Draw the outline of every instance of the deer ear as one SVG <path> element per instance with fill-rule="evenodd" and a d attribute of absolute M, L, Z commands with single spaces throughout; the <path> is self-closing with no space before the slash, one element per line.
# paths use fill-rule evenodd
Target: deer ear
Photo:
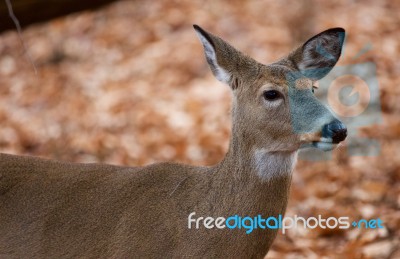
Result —
<path fill-rule="evenodd" d="M 193 25 L 194 28 L 204 48 L 206 59 L 215 77 L 220 81 L 224 83 L 229 84 L 232 76 L 232 73 L 228 71 L 226 67 L 225 68 L 223 64 L 222 58 L 219 54 L 218 45 L 228 45 L 221 39 L 204 30 L 198 25 Z"/>
<path fill-rule="evenodd" d="M 309 39 L 304 44 L 289 55 L 289 59 L 293 62 L 304 76 L 317 81 L 327 75 L 337 62 L 341 54 L 345 36 L 345 30 L 342 28 L 333 28 L 322 32 Z"/>

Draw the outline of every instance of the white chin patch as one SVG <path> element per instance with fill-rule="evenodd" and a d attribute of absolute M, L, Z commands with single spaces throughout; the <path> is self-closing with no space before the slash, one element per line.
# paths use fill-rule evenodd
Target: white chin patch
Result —
<path fill-rule="evenodd" d="M 313 142 L 312 145 L 317 148 L 324 151 L 330 151 L 336 148 L 337 146 L 337 144 L 326 142 Z"/>

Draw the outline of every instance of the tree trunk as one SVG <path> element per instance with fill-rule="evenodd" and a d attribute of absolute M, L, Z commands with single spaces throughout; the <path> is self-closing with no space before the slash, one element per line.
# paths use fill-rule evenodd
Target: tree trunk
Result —
<path fill-rule="evenodd" d="M 13 11 L 19 22 L 22 28 L 26 26 L 34 23 L 46 21 L 57 17 L 88 9 L 94 9 L 117 0 L 10 0 Z M 6 4 L 6 0 L 0 0 L 0 32 L 7 30 L 16 28 L 14 23 L 11 18 Z"/>

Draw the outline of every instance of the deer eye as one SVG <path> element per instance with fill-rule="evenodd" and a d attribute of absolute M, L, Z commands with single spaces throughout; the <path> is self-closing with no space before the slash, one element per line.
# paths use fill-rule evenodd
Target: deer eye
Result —
<path fill-rule="evenodd" d="M 280 92 L 276 90 L 267 90 L 269 91 L 264 91 L 263 94 L 264 99 L 268 101 L 273 101 L 279 99 L 281 96 Z"/>
<path fill-rule="evenodd" d="M 314 86 L 312 88 L 312 93 L 315 93 L 315 90 L 318 88 Z"/>

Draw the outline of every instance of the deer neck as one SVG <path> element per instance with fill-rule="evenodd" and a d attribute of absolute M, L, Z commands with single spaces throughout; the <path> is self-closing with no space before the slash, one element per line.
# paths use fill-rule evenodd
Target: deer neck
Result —
<path fill-rule="evenodd" d="M 275 179 L 286 178 L 290 180 L 297 158 L 297 150 L 287 151 L 288 150 L 283 151 L 271 149 L 272 144 L 270 145 L 267 143 L 260 147 L 255 138 L 255 135 L 250 125 L 246 125 L 245 121 L 240 123 L 233 123 L 232 128 L 232 132 L 228 151 L 223 160 L 219 166 L 232 176 L 224 179 L 229 179 L 233 177 L 234 179 L 243 180 L 252 183 L 266 183 Z M 235 122 L 235 113 L 235 109 L 233 116 Z M 268 139 L 269 135 L 264 138 Z"/>
<path fill-rule="evenodd" d="M 239 130 L 234 125 L 228 151 L 225 157 L 219 164 L 214 167 L 214 176 L 211 183 L 214 187 L 216 196 L 228 193 L 228 198 L 222 202 L 228 204 L 220 208 L 229 207 L 232 212 L 240 212 L 250 214 L 266 214 L 270 215 L 283 214 L 286 208 L 293 169 L 297 158 L 297 151 L 286 151 L 284 152 L 272 151 L 262 148 L 257 148 L 254 142 L 250 137 L 252 135 Z"/>

